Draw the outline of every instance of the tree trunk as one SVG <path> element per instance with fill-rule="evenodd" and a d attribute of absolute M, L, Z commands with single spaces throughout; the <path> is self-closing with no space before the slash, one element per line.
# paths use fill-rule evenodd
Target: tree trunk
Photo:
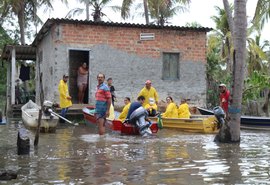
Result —
<path fill-rule="evenodd" d="M 146 21 L 146 24 L 149 25 L 149 18 L 148 7 L 147 0 L 143 0 L 144 8 L 145 17 Z"/>
<path fill-rule="evenodd" d="M 269 117 L 269 110 L 268 109 L 269 105 L 270 93 L 270 89 L 269 88 L 265 90 L 265 102 L 262 108 L 262 109 L 265 114 L 265 116 Z"/>
<path fill-rule="evenodd" d="M 231 58 L 232 60 L 231 50 L 231 46 L 230 41 L 228 37 L 227 36 L 225 42 L 228 52 L 228 54 L 226 58 L 227 70 L 228 73 L 230 74 L 232 71 L 232 65 Z"/>
<path fill-rule="evenodd" d="M 229 28 L 231 32 L 232 38 L 234 37 L 234 27 L 233 23 L 234 23 L 233 21 L 232 14 L 228 0 L 223 0 L 224 9 L 225 9 L 227 15 L 227 19 L 229 26 Z"/>
<path fill-rule="evenodd" d="M 89 1 L 84 2 L 87 4 L 85 4 L 86 6 L 86 20 L 90 21 L 88 20 L 90 20 L 90 15 L 89 14 L 90 10 L 89 12 L 89 5 L 90 7 L 89 3 L 90 5 Z"/>
<path fill-rule="evenodd" d="M 23 9 L 19 11 L 18 14 L 18 21 L 20 29 L 20 34 L 21 38 L 20 38 L 22 46 L 23 45 L 25 45 L 25 22 L 24 9 Z"/>
<path fill-rule="evenodd" d="M 234 30 L 233 35 L 234 51 L 233 78 L 232 91 L 231 98 L 232 96 L 231 102 L 226 120 L 228 128 L 223 135 L 219 134 L 219 142 L 240 142 L 240 123 L 242 103 L 242 94 L 244 78 L 244 67 L 246 52 L 247 19 L 246 16 L 246 0 L 234 0 L 234 18 L 233 23 Z M 226 12 L 229 19 L 230 16 L 230 12 Z M 223 0 L 225 7 L 227 0 Z"/>
<path fill-rule="evenodd" d="M 232 92 L 232 102 L 229 109 L 229 124 L 231 135 L 231 141 L 234 142 L 239 142 L 240 140 L 240 124 L 242 101 L 242 96 L 244 77 L 244 65 L 246 57 L 246 41 L 247 29 L 246 6 L 246 0 L 235 0 L 234 3 L 234 15 L 235 13 L 234 20 L 234 26 L 233 24 L 234 30 L 233 34 L 234 42 L 235 53 L 234 70 L 234 74 L 233 79 L 234 82 Z"/>

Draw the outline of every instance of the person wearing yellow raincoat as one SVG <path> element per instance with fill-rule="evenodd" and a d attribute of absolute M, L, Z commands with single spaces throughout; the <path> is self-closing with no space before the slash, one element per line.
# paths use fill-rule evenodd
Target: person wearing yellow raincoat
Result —
<path fill-rule="evenodd" d="M 167 107 L 165 113 L 162 114 L 162 117 L 165 118 L 178 118 L 178 110 L 176 105 L 173 101 L 172 97 L 168 96 L 166 99 L 167 103 Z"/>
<path fill-rule="evenodd" d="M 190 114 L 188 103 L 187 105 L 186 99 L 182 99 L 181 102 L 181 103 L 178 110 L 178 117 L 181 118 L 190 118 L 191 112 Z"/>
<path fill-rule="evenodd" d="M 157 107 L 158 108 L 156 103 L 155 102 L 153 98 L 149 98 L 149 104 L 146 104 L 144 108 L 148 111 L 148 115 L 151 116 L 156 116 L 157 111 Z"/>
<path fill-rule="evenodd" d="M 123 109 L 118 118 L 120 120 L 122 121 L 120 122 L 124 122 L 125 118 L 126 119 L 130 105 L 131 105 L 130 98 L 129 97 L 125 97 L 124 100 L 125 105 Z"/>
<path fill-rule="evenodd" d="M 154 99 L 156 104 L 158 104 L 158 94 L 155 88 L 151 86 L 151 81 L 149 80 L 148 79 L 145 83 L 145 87 L 142 89 L 138 95 L 138 97 L 140 96 L 144 96 L 145 98 L 145 100 L 143 104 L 143 106 L 144 108 L 146 104 L 149 104 L 149 99 L 152 98 Z"/>
<path fill-rule="evenodd" d="M 63 77 L 64 78 L 60 80 L 58 87 L 60 98 L 60 108 L 62 109 L 61 112 L 61 116 L 65 118 L 66 116 L 66 114 L 68 110 L 68 108 L 72 106 L 71 95 L 70 97 L 67 83 L 68 79 L 68 74 L 64 74 Z M 62 123 L 66 122 L 62 119 L 58 120 Z"/>

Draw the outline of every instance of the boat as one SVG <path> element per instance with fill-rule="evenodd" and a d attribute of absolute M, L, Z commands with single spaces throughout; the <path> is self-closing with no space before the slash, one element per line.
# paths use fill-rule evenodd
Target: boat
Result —
<path fill-rule="evenodd" d="M 1 121 L 0 119 L 0 125 L 6 125 L 6 121 L 5 117 L 2 117 Z"/>
<path fill-rule="evenodd" d="M 203 133 L 208 134 L 217 133 L 219 129 L 218 130 L 218 125 L 215 116 L 192 115 L 191 118 L 162 118 L 161 117 L 162 121 L 163 128 L 170 128 L 177 129 L 183 131 L 198 133 Z M 157 121 L 158 118 L 156 117 L 151 117 L 150 119 L 154 121 Z"/>
<path fill-rule="evenodd" d="M 21 107 L 22 115 L 22 120 L 25 126 L 26 127 L 30 129 L 36 129 L 38 125 L 38 118 L 39 114 L 40 106 L 39 106 L 31 100 L 28 100 L 30 101 Z M 55 132 L 57 124 L 58 124 L 59 118 L 49 113 L 50 114 L 47 114 L 43 113 L 41 118 L 40 131 L 41 132 Z"/>
<path fill-rule="evenodd" d="M 130 135 L 139 135 L 139 131 L 135 125 L 128 123 L 123 123 L 119 120 L 116 119 L 112 120 L 107 119 L 106 122 L 107 127 L 113 131 L 117 131 L 121 133 L 121 134 Z M 97 124 L 96 119 L 94 115 L 95 110 L 94 106 L 87 106 L 89 107 L 85 107 L 81 110 L 83 111 L 84 119 L 87 125 L 95 125 Z M 158 127 L 157 122 L 153 122 L 150 127 L 152 133 L 157 133 L 158 131 Z"/>
<path fill-rule="evenodd" d="M 240 128 L 244 129 L 261 130 L 270 130 L 270 117 L 264 117 L 250 116 L 242 115 L 241 118 L 240 124 Z M 213 111 L 204 108 L 198 107 L 197 108 L 202 115 L 212 115 L 214 114 Z"/>

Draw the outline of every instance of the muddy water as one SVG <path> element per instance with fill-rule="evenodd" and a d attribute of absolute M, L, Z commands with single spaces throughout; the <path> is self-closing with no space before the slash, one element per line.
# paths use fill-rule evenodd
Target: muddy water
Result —
<path fill-rule="evenodd" d="M 14 123 L 9 123 L 4 126 L 0 126 L 0 169 L 8 169 L 17 171 L 18 175 L 17 179 L 9 181 L 0 181 L 0 184 L 84 184 L 137 184 L 190 184 L 194 185 L 207 184 L 270 184 L 270 148 L 270 132 L 241 131 L 241 142 L 239 145 L 235 144 L 217 144 L 213 142 L 214 135 L 195 134 L 166 129 L 162 129 L 155 137 L 143 139 L 139 136 L 122 136 L 117 133 L 108 133 L 102 137 L 96 134 L 98 130 L 94 127 L 63 125 L 58 127 L 55 134 L 40 134 L 38 149 L 36 151 L 33 146 L 34 132 L 29 132 L 31 143 L 31 150 L 30 155 L 18 156 L 16 147 L 17 133 L 20 124 Z"/>

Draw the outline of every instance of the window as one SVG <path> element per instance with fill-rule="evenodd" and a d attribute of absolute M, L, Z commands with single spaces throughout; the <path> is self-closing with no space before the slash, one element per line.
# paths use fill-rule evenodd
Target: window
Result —
<path fill-rule="evenodd" d="M 179 78 L 179 53 L 163 53 L 163 64 L 162 79 L 165 80 L 178 80 Z"/>

